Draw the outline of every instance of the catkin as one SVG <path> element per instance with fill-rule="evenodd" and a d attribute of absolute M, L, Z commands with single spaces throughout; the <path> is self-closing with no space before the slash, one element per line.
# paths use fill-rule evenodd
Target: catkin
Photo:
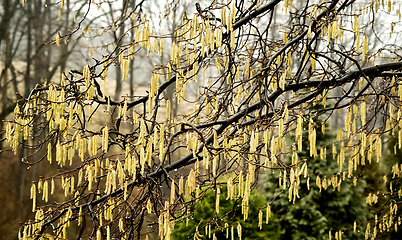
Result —
<path fill-rule="evenodd" d="M 222 25 L 225 25 L 223 26 L 227 25 L 226 20 L 226 7 L 223 7 L 221 10 L 221 15 Z"/>
<path fill-rule="evenodd" d="M 160 56 L 162 56 L 164 47 L 163 38 L 161 38 L 160 41 L 160 51 L 159 52 Z"/>
<path fill-rule="evenodd" d="M 167 99 L 166 102 L 166 118 L 168 122 L 170 121 L 171 111 L 171 106 L 170 99 Z"/>
<path fill-rule="evenodd" d="M 49 141 L 48 146 L 47 158 L 50 164 L 52 163 L 52 150 L 51 141 L 50 143 Z"/>
<path fill-rule="evenodd" d="M 174 180 L 172 180 L 171 185 L 170 201 L 170 204 L 174 204 L 175 198 L 175 184 Z"/>
<path fill-rule="evenodd" d="M 108 128 L 106 123 L 104 130 L 103 128 L 102 141 L 102 150 L 106 153 L 108 149 Z"/>
<path fill-rule="evenodd" d="M 365 59 L 365 57 L 368 51 L 368 42 L 367 35 L 365 35 L 365 38 L 363 42 L 363 46 L 362 57 L 363 62 Z"/>
<path fill-rule="evenodd" d="M 216 195 L 215 210 L 217 214 L 219 214 L 219 210 L 220 196 L 220 189 L 218 185 Z"/>
<path fill-rule="evenodd" d="M 147 202 L 147 208 L 148 214 L 152 213 L 152 205 L 150 199 L 150 197 Z"/>
<path fill-rule="evenodd" d="M 43 195 L 42 200 L 45 200 L 43 201 L 48 202 L 48 191 L 49 193 L 48 185 L 48 181 L 46 180 L 43 185 Z"/>
<path fill-rule="evenodd" d="M 30 199 L 34 200 L 33 201 L 32 212 L 35 212 L 36 206 L 36 188 L 35 184 L 32 184 L 30 192 Z"/>
<path fill-rule="evenodd" d="M 237 230 L 239 239 L 241 240 L 242 238 L 242 228 L 240 223 L 238 223 Z"/>
<path fill-rule="evenodd" d="M 303 123 L 303 119 L 301 115 L 299 115 L 297 120 L 296 133 L 296 139 L 298 146 L 298 150 L 301 151 L 302 151 L 302 139 Z"/>

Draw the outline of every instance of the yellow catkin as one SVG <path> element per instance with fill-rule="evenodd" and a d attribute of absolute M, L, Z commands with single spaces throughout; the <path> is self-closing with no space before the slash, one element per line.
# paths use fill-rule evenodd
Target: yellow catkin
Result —
<path fill-rule="evenodd" d="M 361 119 L 362 125 L 365 125 L 366 123 L 366 111 L 367 113 L 366 106 L 366 102 L 363 101 L 361 104 L 360 109 Z"/>
<path fill-rule="evenodd" d="M 241 240 L 242 238 L 242 228 L 240 223 L 238 223 L 237 230 L 239 239 Z"/>
<path fill-rule="evenodd" d="M 216 196 L 215 209 L 216 213 L 219 214 L 219 210 L 220 198 L 220 188 L 218 187 L 216 192 Z"/>
<path fill-rule="evenodd" d="M 316 180 L 316 184 L 318 188 L 319 186 L 319 191 L 321 194 L 322 183 L 321 185 L 321 180 L 320 176 L 317 176 Z"/>
<path fill-rule="evenodd" d="M 310 18 L 316 19 L 317 15 L 317 9 L 318 9 L 317 5 L 314 5 L 312 8 L 311 12 L 310 13 Z"/>
<path fill-rule="evenodd" d="M 102 139 L 102 150 L 106 153 L 108 149 L 108 128 L 106 124 L 105 129 L 104 127 L 102 134 L 103 132 Z"/>
<path fill-rule="evenodd" d="M 296 133 L 296 141 L 298 145 L 298 150 L 301 151 L 302 151 L 302 139 L 303 123 L 303 119 L 301 115 L 299 115 L 297 120 Z"/>
<path fill-rule="evenodd" d="M 129 67 L 130 63 L 128 59 L 124 59 L 122 65 L 123 74 L 122 81 L 126 81 L 126 80 L 128 76 L 129 71 Z"/>
<path fill-rule="evenodd" d="M 363 42 L 362 58 L 363 62 L 365 59 L 366 55 L 368 51 L 368 42 L 367 35 L 365 35 L 365 38 Z"/>
<path fill-rule="evenodd" d="M 51 185 L 51 194 L 55 193 L 54 192 L 55 187 L 54 178 L 52 178 Z"/>
<path fill-rule="evenodd" d="M 166 117 L 167 121 L 170 121 L 171 111 L 171 106 L 170 99 L 167 99 L 166 102 Z"/>
<path fill-rule="evenodd" d="M 48 149 L 47 158 L 50 164 L 52 163 L 52 147 L 50 141 L 48 144 Z"/>
<path fill-rule="evenodd" d="M 314 127 L 312 118 L 310 118 L 309 127 L 309 133 L 310 151 L 310 157 L 315 157 L 316 155 L 316 132 L 315 127 Z"/>
<path fill-rule="evenodd" d="M 160 51 L 159 52 L 160 56 L 162 56 L 164 47 L 163 38 L 161 38 L 160 43 Z"/>
<path fill-rule="evenodd" d="M 222 23 L 224 26 L 227 25 L 226 20 L 226 7 L 223 7 L 221 10 L 221 17 Z"/>
<path fill-rule="evenodd" d="M 48 191 L 49 193 L 48 185 L 48 181 L 46 180 L 43 185 L 43 196 L 42 200 L 45 200 L 43 201 L 48 202 Z"/>
<path fill-rule="evenodd" d="M 380 135 L 378 134 L 375 142 L 375 146 L 377 162 L 378 162 L 381 157 L 382 149 L 382 143 Z"/>
<path fill-rule="evenodd" d="M 263 213 L 260 209 L 258 216 L 259 220 L 258 226 L 261 231 L 262 228 L 262 223 Z"/>
<path fill-rule="evenodd" d="M 83 217 L 82 207 L 80 207 L 79 214 L 78 222 L 78 226 L 82 225 Z"/>
<path fill-rule="evenodd" d="M 269 218 L 271 217 L 271 209 L 269 203 L 267 203 L 266 214 L 266 224 L 270 223 L 269 222 Z"/>
<path fill-rule="evenodd" d="M 34 200 L 33 201 L 32 212 L 35 212 L 36 206 L 36 188 L 35 184 L 32 184 L 30 191 L 30 199 Z"/>
<path fill-rule="evenodd" d="M 227 196 L 226 200 L 231 199 L 233 199 L 235 197 L 234 194 L 234 189 L 235 189 L 233 185 L 232 177 L 229 175 L 227 183 Z"/>
<path fill-rule="evenodd" d="M 150 199 L 150 197 L 147 202 L 147 208 L 148 214 L 152 213 L 152 205 Z"/>
<path fill-rule="evenodd" d="M 359 53 L 361 49 L 360 46 L 360 35 L 361 34 L 357 33 L 356 42 L 356 49 Z"/>
<path fill-rule="evenodd" d="M 159 53 L 158 44 L 157 38 L 154 38 L 154 49 L 153 49 L 156 54 L 158 54 Z"/>
<path fill-rule="evenodd" d="M 347 112 L 345 120 L 345 130 L 347 134 L 348 139 L 350 135 L 350 131 L 351 117 L 351 108 L 349 108 L 351 107 L 347 108 Z"/>
<path fill-rule="evenodd" d="M 175 184 L 174 180 L 172 180 L 171 185 L 171 191 L 170 200 L 170 204 L 174 204 L 175 198 Z"/>
<path fill-rule="evenodd" d="M 124 121 L 126 122 L 127 120 L 127 108 L 128 108 L 127 104 L 127 100 L 125 100 L 123 106 L 122 112 L 123 120 Z"/>
<path fill-rule="evenodd" d="M 85 63 L 83 71 L 83 75 L 86 81 L 88 82 L 90 79 L 90 72 L 88 63 Z"/>

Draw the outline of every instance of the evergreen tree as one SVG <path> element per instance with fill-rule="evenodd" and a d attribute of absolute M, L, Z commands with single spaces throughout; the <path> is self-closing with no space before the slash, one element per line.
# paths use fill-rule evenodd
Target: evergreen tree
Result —
<path fill-rule="evenodd" d="M 279 181 L 280 173 L 277 171 L 268 172 L 265 187 L 266 195 L 269 202 L 275 199 L 271 206 L 272 212 L 275 213 L 276 219 L 271 220 L 280 224 L 282 230 L 281 235 L 281 239 L 329 239 L 329 230 L 332 234 L 332 240 L 342 228 L 342 239 L 353 239 L 357 237 L 364 237 L 364 232 L 359 230 L 367 226 L 359 223 L 366 223 L 369 212 L 365 202 L 359 201 L 364 194 L 366 184 L 363 179 L 358 179 L 359 184 L 354 186 L 352 179 L 343 179 L 340 189 L 332 182 L 337 182 L 345 176 L 340 171 L 337 159 L 333 159 L 332 154 L 319 154 L 315 157 L 310 157 L 310 152 L 307 152 L 309 141 L 303 141 L 303 151 L 298 152 L 298 160 L 305 160 L 308 166 L 308 175 L 313 176 L 309 181 L 309 191 L 307 188 L 307 179 L 301 176 L 299 191 L 300 201 L 298 198 L 292 205 L 288 199 L 288 187 L 281 195 L 277 187 Z M 328 131 L 324 134 L 320 131 L 321 127 L 318 120 L 315 120 L 316 136 L 316 147 L 318 151 L 324 151 L 325 148 L 331 151 L 335 136 L 332 131 Z M 316 183 L 316 177 L 319 174 L 322 184 L 321 190 Z M 289 157 L 282 160 L 287 164 L 293 161 Z M 355 219 L 357 223 L 357 228 L 354 233 L 353 229 Z M 306 130 L 302 136 L 307 135 Z M 285 175 L 281 172 L 281 176 Z"/>
<path fill-rule="evenodd" d="M 214 232 L 217 239 L 231 239 L 231 226 L 233 226 L 233 231 L 235 239 L 238 239 L 238 233 L 237 229 L 239 222 L 241 225 L 242 239 L 258 239 L 271 240 L 280 239 L 280 232 L 281 226 L 277 223 L 273 223 L 265 224 L 266 208 L 262 208 L 267 205 L 265 199 L 261 194 L 257 194 L 254 190 L 251 195 L 248 219 L 244 221 L 241 206 L 242 199 L 238 198 L 233 200 L 226 200 L 227 194 L 227 189 L 225 185 L 221 190 L 219 207 L 220 209 L 219 214 L 217 214 L 218 218 L 221 222 L 226 222 L 229 230 L 215 229 L 215 226 L 224 225 L 220 223 L 217 224 L 208 220 L 215 218 L 216 213 L 215 209 L 216 199 L 216 193 L 211 189 L 206 192 L 206 194 L 201 203 L 196 205 L 197 210 L 192 218 L 188 220 L 188 225 L 185 220 L 181 223 L 175 225 L 175 228 L 171 236 L 172 240 L 190 239 L 194 239 L 194 234 L 198 225 L 198 230 L 197 239 L 212 239 Z M 260 207 L 264 217 L 261 231 L 258 227 Z M 207 230 L 211 225 L 211 234 L 208 235 Z M 274 213 L 270 219 L 275 218 Z"/>
<path fill-rule="evenodd" d="M 400 176 L 402 159 L 402 150 L 396 135 L 389 135 L 389 138 L 386 143 L 386 151 L 384 151 L 382 159 L 374 163 L 374 167 L 370 169 L 363 169 L 370 174 L 365 174 L 370 179 L 374 186 L 367 192 L 376 193 L 378 196 L 378 202 L 372 206 L 373 212 L 378 216 L 383 216 L 389 214 L 389 210 L 382 207 L 386 206 L 390 206 L 396 203 L 399 205 L 400 199 L 397 192 L 401 187 L 401 180 Z M 399 231 L 382 231 L 380 229 L 378 235 L 383 239 L 402 239 L 402 233 Z M 397 217 L 393 217 L 395 222 L 399 221 Z M 393 191 L 391 192 L 390 186 L 392 186 Z M 391 168 L 394 173 L 390 173 Z M 398 165 L 398 168 L 394 168 Z"/>

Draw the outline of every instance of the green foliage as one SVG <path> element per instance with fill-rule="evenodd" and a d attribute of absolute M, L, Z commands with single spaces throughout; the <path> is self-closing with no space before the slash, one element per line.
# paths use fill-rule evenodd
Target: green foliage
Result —
<path fill-rule="evenodd" d="M 245 222 L 243 218 L 241 206 L 242 199 L 238 198 L 233 200 L 226 200 L 227 192 L 226 186 L 221 188 L 220 201 L 220 213 L 216 214 L 215 208 L 216 196 L 213 190 L 208 190 L 205 195 L 201 203 L 197 204 L 195 208 L 196 210 L 194 215 L 188 222 L 188 226 L 186 226 L 186 220 L 176 225 L 171 237 L 174 239 L 194 239 L 194 234 L 198 225 L 199 234 L 204 235 L 198 239 L 213 239 L 212 236 L 214 232 L 217 239 L 226 239 L 227 235 L 230 240 L 231 237 L 231 228 L 233 225 L 235 239 L 237 239 L 237 227 L 240 222 L 242 229 L 242 239 L 268 239 L 272 240 L 276 239 L 280 239 L 280 232 L 281 226 L 277 223 L 269 222 L 268 226 L 265 223 L 266 203 L 265 199 L 260 193 L 252 192 L 250 198 L 249 217 Z M 261 231 L 258 227 L 259 217 L 258 217 L 260 209 L 263 211 L 263 223 Z M 211 225 L 211 238 L 206 233 L 206 226 Z M 228 228 L 224 230 L 225 223 L 227 223 Z M 274 214 L 271 218 L 275 218 Z"/>
<path fill-rule="evenodd" d="M 387 167 L 392 167 L 392 166 L 397 163 L 402 163 L 402 157 L 401 159 L 402 153 L 402 149 L 399 145 L 398 139 L 397 136 L 391 136 L 391 137 L 388 142 L 387 141 L 386 147 L 388 151 L 388 155 L 387 153 L 383 159 Z"/>
<path fill-rule="evenodd" d="M 385 216 L 389 213 L 387 207 L 385 210 L 382 206 L 390 206 L 390 202 L 391 203 L 399 202 L 399 198 L 396 193 L 401 187 L 401 179 L 397 175 L 393 176 L 391 169 L 397 164 L 401 165 L 402 161 L 402 150 L 399 146 L 398 137 L 390 135 L 390 139 L 387 141 L 386 146 L 387 151 L 383 153 L 383 156 L 381 160 L 372 164 L 372 165 L 376 166 L 369 169 L 364 169 L 371 177 L 369 178 L 372 182 L 377 183 L 367 192 L 379 193 L 378 203 L 373 206 L 373 211 L 379 216 Z M 402 239 L 402 231 L 389 231 L 381 233 L 381 239 Z M 390 187 L 391 182 L 392 183 L 394 194 L 389 196 Z M 386 176 L 387 181 L 385 185 L 383 177 Z M 381 194 L 386 193 L 388 194 Z"/>
<path fill-rule="evenodd" d="M 268 172 L 266 176 L 267 180 L 265 186 L 267 200 L 271 201 L 276 198 L 271 207 L 272 211 L 276 217 L 272 221 L 280 224 L 282 230 L 281 239 L 328 239 L 330 230 L 332 233 L 332 239 L 334 239 L 334 233 L 342 229 L 342 239 L 354 239 L 357 237 L 364 237 L 364 230 L 365 225 L 359 225 L 359 223 L 366 222 L 369 215 L 369 212 L 365 202 L 361 200 L 364 194 L 366 184 L 363 179 L 359 179 L 357 186 L 353 186 L 352 179 L 343 179 L 340 190 L 333 184 L 326 189 L 319 189 L 316 184 L 316 176 L 320 176 L 321 180 L 326 179 L 327 183 L 332 179 L 337 179 L 337 183 L 343 177 L 343 173 L 339 173 L 339 167 L 337 163 L 337 159 L 333 159 L 332 154 L 329 154 L 322 160 L 319 155 L 314 158 L 309 156 L 311 152 L 307 151 L 309 142 L 303 140 L 303 151 L 297 153 L 299 160 L 307 159 L 308 171 L 308 175 L 311 176 L 310 183 L 310 190 L 307 189 L 307 178 L 300 177 L 299 198 L 293 204 L 289 202 L 288 197 L 289 190 L 288 188 L 280 195 L 281 188 L 278 188 L 279 176 L 279 171 Z M 328 130 L 324 135 L 318 130 L 321 126 L 316 126 L 317 132 L 317 150 L 320 151 L 320 148 L 327 147 L 330 152 L 335 137 L 333 133 Z M 292 159 L 286 158 L 282 160 L 285 164 L 290 164 Z M 355 219 L 358 224 L 356 232 L 353 231 L 353 226 Z M 304 132 L 303 135 L 305 138 L 308 133 Z M 343 169 L 347 168 L 346 162 Z"/>

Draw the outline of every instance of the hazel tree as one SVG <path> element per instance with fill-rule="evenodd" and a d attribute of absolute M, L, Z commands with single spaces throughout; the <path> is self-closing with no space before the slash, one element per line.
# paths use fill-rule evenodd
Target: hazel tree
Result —
<path fill-rule="evenodd" d="M 194 11 L 186 10 L 174 32 L 156 36 L 142 8 L 136 8 L 124 19 L 120 19 L 110 28 L 115 31 L 131 16 L 135 21 L 124 26 L 135 31 L 134 41 L 104 52 L 103 58 L 84 64 L 82 69 L 63 74 L 60 84 L 37 85 L 28 97 L 19 102 L 14 111 L 14 119 L 7 122 L 5 141 L 9 143 L 8 150 L 16 152 L 21 148 L 30 148 L 34 152 L 21 160 L 31 168 L 46 161 L 59 166 L 59 174 L 52 176 L 43 176 L 32 184 L 31 195 L 35 219 L 22 225 L 19 234 L 20 239 L 37 238 L 50 235 L 65 239 L 68 228 L 79 226 L 76 238 L 103 239 L 139 239 L 154 234 L 163 239 L 169 239 L 176 223 L 190 219 L 208 190 L 212 189 L 216 195 L 214 214 L 200 222 L 192 238 L 224 230 L 241 239 L 241 222 L 227 224 L 234 213 L 219 214 L 220 188 L 226 186 L 228 199 L 242 206 L 243 219 L 247 222 L 249 206 L 254 202 L 249 193 L 259 186 L 259 175 L 266 171 L 280 171 L 281 194 L 288 194 L 289 204 L 303 197 L 297 192 L 304 177 L 309 188 L 318 188 L 324 191 L 331 185 L 340 189 L 345 179 L 362 177 L 364 167 L 374 161 L 381 161 L 383 144 L 389 135 L 398 136 L 399 141 L 395 148 L 402 147 L 401 105 L 402 97 L 401 69 L 400 22 L 400 1 L 353 1 L 349 0 L 309 1 L 276 0 L 246 1 L 231 0 L 196 3 Z M 109 97 L 105 91 L 109 66 L 121 66 L 123 82 L 127 77 L 129 65 L 139 50 L 151 55 L 170 51 L 170 60 L 154 66 L 147 93 L 143 96 Z M 402 168 L 396 163 L 384 178 L 393 175 L 393 180 L 386 182 L 389 192 L 370 192 L 364 201 L 375 205 L 380 195 L 388 196 L 388 200 L 376 217 L 366 222 L 357 222 L 348 229 L 335 229 L 328 235 L 339 239 L 341 231 L 365 231 L 365 239 L 374 238 L 384 231 L 398 230 L 401 221 L 398 209 L 402 192 L 399 182 Z M 309 156 L 319 155 L 337 162 L 339 170 L 319 173 L 311 171 L 307 160 L 297 158 L 304 141 L 309 141 Z M 336 142 L 317 150 L 316 131 L 325 132 L 325 123 L 336 115 L 344 117 L 344 127 L 338 131 Z M 191 104 L 191 112 L 179 115 L 171 115 L 171 99 L 164 98 L 163 93 L 170 86 L 175 86 L 174 97 L 180 105 Z M 265 206 L 259 206 L 259 227 L 269 222 L 270 210 L 274 197 Z M 65 202 L 47 201 L 55 191 L 65 192 Z M 174 17 L 171 10 L 180 5 L 180 1 L 172 1 L 162 17 Z M 189 85 L 198 86 L 196 97 L 189 96 L 185 90 Z M 91 122 L 96 118 L 105 120 L 103 126 L 97 127 Z M 69 36 L 57 36 L 53 44 L 63 43 Z M 286 164 L 281 160 L 287 155 L 292 156 L 292 164 Z M 32 137 L 43 139 L 39 142 L 23 141 Z M 303 123 L 308 123 L 308 134 L 303 134 Z M 285 136 L 291 136 L 293 145 L 286 144 Z M 128 123 L 133 126 L 129 131 L 122 126 Z M 319 124 L 312 122 L 319 117 L 324 120 Z M 122 33 L 121 38 L 127 42 L 128 36 Z M 320 103 L 323 108 L 313 108 Z"/>

